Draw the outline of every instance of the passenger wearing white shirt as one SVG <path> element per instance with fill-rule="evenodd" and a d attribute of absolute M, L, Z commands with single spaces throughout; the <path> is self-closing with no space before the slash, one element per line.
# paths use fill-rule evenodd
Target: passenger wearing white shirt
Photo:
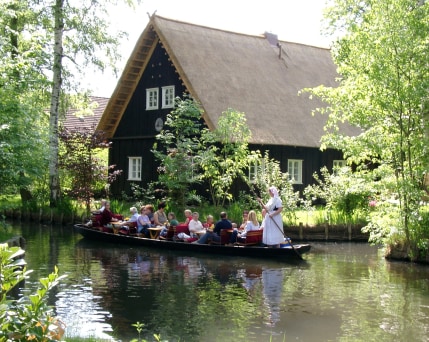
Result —
<path fill-rule="evenodd" d="M 192 218 L 189 222 L 189 226 L 188 227 L 191 237 L 194 237 L 199 238 L 198 233 L 203 233 L 206 231 L 205 230 L 202 224 L 199 220 L 199 213 L 197 212 L 193 212 L 192 214 Z"/>

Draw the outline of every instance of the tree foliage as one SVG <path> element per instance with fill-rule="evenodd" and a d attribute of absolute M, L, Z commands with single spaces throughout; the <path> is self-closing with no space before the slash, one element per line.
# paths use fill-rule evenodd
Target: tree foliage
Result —
<path fill-rule="evenodd" d="M 44 39 L 29 24 L 28 35 L 22 36 L 20 34 L 27 22 L 33 22 L 35 16 L 22 1 L 7 1 L 0 3 L 0 62 L 0 175 L 0 193 L 15 192 L 19 189 L 28 189 L 33 179 L 42 178 L 47 166 L 47 157 L 44 149 L 47 139 L 47 116 L 44 110 L 47 108 L 48 98 L 46 91 L 49 85 L 46 77 L 42 71 L 42 64 L 39 57 L 43 53 Z"/>
<path fill-rule="evenodd" d="M 90 129 L 83 129 L 76 131 L 71 131 L 63 127 L 60 131 L 60 135 L 61 147 L 59 168 L 69 177 L 64 177 L 67 182 L 63 187 L 65 194 L 71 198 L 83 201 L 86 205 L 87 215 L 89 215 L 91 202 L 95 189 L 101 188 L 105 189 L 123 171 L 114 169 L 115 165 L 106 166 L 104 161 L 98 157 L 98 153 L 103 149 L 109 148 L 111 143 L 107 142 L 104 136 L 103 132 Z"/>
<path fill-rule="evenodd" d="M 187 198 L 196 196 L 190 189 L 192 184 L 203 182 L 208 185 L 208 191 L 214 205 L 223 206 L 227 200 L 232 199 L 231 188 L 234 181 L 240 179 L 244 176 L 244 169 L 249 165 L 250 155 L 248 148 L 248 143 L 251 133 L 247 125 L 245 114 L 229 109 L 222 114 L 217 124 L 217 128 L 212 131 L 203 126 L 202 111 L 199 105 L 192 99 L 181 100 L 179 97 L 176 101 L 176 108 L 167 116 L 166 127 L 157 137 L 158 142 L 154 146 L 153 153 L 160 162 L 158 183 L 166 190 L 170 200 L 179 207 L 184 208 Z"/>
<path fill-rule="evenodd" d="M 251 132 L 246 122 L 245 114 L 229 108 L 228 110 L 224 111 L 220 117 L 215 130 L 211 131 L 205 131 L 202 135 L 202 140 L 205 147 L 201 156 L 202 178 L 207 181 L 209 193 L 214 204 L 218 206 L 224 206 L 225 202 L 232 199 L 231 188 L 234 181 L 240 179 L 244 176 L 244 171 L 249 164 L 249 154 L 248 143 L 251 137 Z"/>
<path fill-rule="evenodd" d="M 395 194 L 399 201 L 400 212 L 398 226 L 409 244 L 415 227 L 419 225 L 419 214 L 423 189 L 422 184 L 424 176 L 428 172 L 429 152 L 427 145 L 429 108 L 428 94 L 429 84 L 429 5 L 427 1 L 409 0 L 357 1 L 345 0 L 333 0 L 326 12 L 328 23 L 333 30 L 340 30 L 343 34 L 334 44 L 332 51 L 334 60 L 341 75 L 338 88 L 317 87 L 310 91 L 324 100 L 329 106 L 318 111 L 329 114 L 327 128 L 328 133 L 323 139 L 324 146 L 342 149 L 350 162 L 362 166 L 372 161 L 378 165 L 387 166 L 385 176 L 393 175 L 396 179 Z M 340 127 L 345 122 L 359 127 L 363 130 L 359 136 L 349 137 L 341 135 Z"/>
<path fill-rule="evenodd" d="M 161 162 L 158 168 L 158 183 L 166 194 L 169 200 L 180 208 L 184 208 L 192 185 L 201 181 L 200 175 L 199 156 L 203 147 L 200 140 L 200 135 L 206 131 L 202 122 L 202 111 L 198 103 L 191 99 L 187 98 L 184 99 L 176 98 L 175 103 L 175 109 L 167 116 L 165 124 L 166 128 L 157 135 L 157 142 L 154 146 L 153 151 L 155 158 Z"/>

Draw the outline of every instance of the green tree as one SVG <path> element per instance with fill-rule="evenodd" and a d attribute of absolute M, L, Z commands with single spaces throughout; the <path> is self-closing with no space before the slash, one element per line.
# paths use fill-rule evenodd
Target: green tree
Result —
<path fill-rule="evenodd" d="M 14 100 L 22 111 L 30 109 L 38 112 L 30 112 L 27 117 L 40 118 L 49 106 L 49 131 L 43 126 L 43 132 L 49 132 L 49 153 L 45 153 L 49 160 L 48 168 L 51 206 L 55 206 L 60 194 L 60 186 L 58 164 L 58 126 L 64 93 L 81 91 L 76 75 L 82 74 L 90 64 L 102 70 L 108 67 L 115 69 L 115 62 L 118 58 L 117 47 L 120 40 L 126 35 L 122 32 L 111 34 L 109 15 L 112 6 L 120 4 L 133 5 L 133 0 L 115 1 L 117 0 L 103 1 L 82 0 L 73 2 L 61 0 L 43 0 L 39 1 L 19 0 L 7 0 L 0 3 L 0 40 L 2 44 L 1 59 L 1 69 L 6 71 L 0 75 L 0 81 L 7 86 L 1 89 L 7 93 L 4 98 L 9 100 L 8 107 Z M 7 133 L 10 123 L 1 123 L 3 134 Z M 20 126 L 20 131 L 30 128 Z M 9 144 L 5 149 L 9 152 L 11 148 Z M 47 144 L 37 144 L 42 147 Z"/>
<path fill-rule="evenodd" d="M 50 133 L 49 174 L 50 200 L 51 206 L 56 206 L 60 193 L 60 186 L 58 162 L 58 123 L 61 91 L 63 87 L 63 78 L 71 75 L 71 71 L 63 61 L 63 57 L 67 57 L 80 72 L 90 63 L 103 70 L 108 62 L 117 58 L 116 49 L 119 43 L 119 38 L 124 34 L 121 33 L 116 37 L 108 33 L 108 19 L 107 4 L 112 2 L 107 1 L 103 3 L 83 0 L 73 6 L 70 2 L 64 2 L 64 0 L 55 0 L 55 4 L 47 0 L 49 6 L 53 9 L 52 14 L 47 12 L 43 22 L 47 32 L 53 32 L 52 81 L 52 87 L 50 113 Z M 129 5 L 133 4 L 132 0 L 124 0 L 124 3 Z M 99 51 L 103 51 L 106 55 L 107 59 L 101 55 Z M 80 58 L 81 63 L 77 62 Z M 117 2 L 112 0 L 113 4 Z"/>
<path fill-rule="evenodd" d="M 36 13 L 31 12 L 24 1 L 0 1 L 0 74 L 0 173 L 1 193 L 15 193 L 18 189 L 23 196 L 23 200 L 30 197 L 30 188 L 32 181 L 37 178 L 41 179 L 45 173 L 48 159 L 44 149 L 47 141 L 47 116 L 44 111 L 47 107 L 48 99 L 46 92 L 49 86 L 49 82 L 43 72 L 43 64 L 39 58 L 43 53 L 43 46 L 45 46 L 45 39 L 31 24 L 35 19 Z M 22 33 L 26 27 L 26 36 Z"/>
<path fill-rule="evenodd" d="M 429 55 L 428 51 L 429 25 L 429 2 L 419 0 L 390 0 L 376 1 L 366 0 L 357 2 L 348 0 L 333 0 L 326 12 L 329 27 L 344 34 L 335 43 L 332 50 L 334 59 L 341 77 L 337 88 L 318 87 L 310 91 L 324 100 L 329 106 L 318 111 L 330 114 L 327 123 L 328 134 L 323 138 L 323 145 L 342 149 L 350 162 L 364 166 L 370 161 L 386 167 L 384 177 L 394 176 L 396 180 L 393 191 L 399 200 L 399 205 L 390 209 L 399 211 L 398 220 L 394 226 L 404 238 L 407 244 L 413 244 L 423 236 L 415 236 L 419 223 L 423 177 L 428 171 L 429 151 L 427 147 L 429 104 L 428 98 L 429 80 Z M 363 129 L 359 136 L 351 137 L 342 136 L 340 126 L 344 121 Z"/>
<path fill-rule="evenodd" d="M 156 159 L 160 161 L 160 165 L 158 168 L 158 184 L 163 188 L 172 204 L 176 205 L 180 208 L 184 208 L 186 203 L 187 196 L 192 185 L 200 181 L 199 155 L 203 147 L 200 141 L 200 134 L 204 133 L 207 129 L 203 128 L 202 117 L 202 111 L 199 105 L 193 100 L 188 98 L 182 99 L 176 97 L 175 108 L 171 113 L 167 115 L 165 126 L 166 128 L 157 135 L 157 140 L 152 151 Z"/>
<path fill-rule="evenodd" d="M 208 190 L 214 205 L 219 206 L 224 206 L 225 202 L 232 199 L 231 188 L 234 180 L 243 178 L 245 169 L 249 164 L 249 154 L 248 143 L 251 137 L 251 132 L 246 122 L 245 114 L 228 108 L 220 117 L 216 129 L 212 131 L 205 131 L 202 135 L 202 140 L 205 147 L 201 155 L 202 178 L 208 182 Z"/>
<path fill-rule="evenodd" d="M 66 181 L 62 179 L 62 183 L 63 192 L 71 198 L 84 202 L 86 206 L 86 212 L 89 217 L 90 211 L 91 200 L 94 196 L 94 191 L 101 188 L 105 189 L 109 184 L 113 182 L 122 171 L 120 170 L 113 170 L 114 166 L 107 166 L 104 160 L 100 159 L 98 156 L 102 149 L 106 149 L 110 147 L 110 143 L 106 141 L 104 133 L 100 131 L 94 131 L 96 128 L 88 129 L 83 129 L 76 131 L 71 131 L 65 128 L 60 128 L 59 136 L 60 138 L 60 159 L 59 166 L 63 173 L 67 175 L 68 185 L 64 184 Z"/>

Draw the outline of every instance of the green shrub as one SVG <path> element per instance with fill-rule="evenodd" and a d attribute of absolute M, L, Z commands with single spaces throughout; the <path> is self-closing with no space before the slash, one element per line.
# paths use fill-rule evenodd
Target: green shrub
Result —
<path fill-rule="evenodd" d="M 42 341 L 60 341 L 64 333 L 64 324 L 57 318 L 53 314 L 52 308 L 47 305 L 47 294 L 64 276 L 58 276 L 58 271 L 57 267 L 47 278 L 41 278 L 40 281 L 41 286 L 33 293 L 18 300 L 9 298 L 10 291 L 26 278 L 29 273 L 22 264 L 22 258 L 24 251 L 19 247 L 10 247 L 6 244 L 0 244 L 0 265 L 2 281 L 1 285 L 0 302 L 0 341 L 10 341 L 14 340 L 19 341 L 27 340 Z"/>

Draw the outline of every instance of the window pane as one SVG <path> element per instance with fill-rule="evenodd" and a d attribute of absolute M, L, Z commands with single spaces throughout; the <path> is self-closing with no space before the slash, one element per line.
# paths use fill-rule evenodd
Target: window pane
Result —
<path fill-rule="evenodd" d="M 289 179 L 295 184 L 302 184 L 302 160 L 288 160 L 288 167 Z"/>
<path fill-rule="evenodd" d="M 149 88 L 151 89 L 146 89 L 146 108 L 147 110 L 154 109 L 158 109 L 158 88 Z"/>
<path fill-rule="evenodd" d="M 129 166 L 128 179 L 131 180 L 141 180 L 141 166 L 142 164 L 141 157 L 129 157 Z"/>
<path fill-rule="evenodd" d="M 162 108 L 170 108 L 174 107 L 174 103 L 175 91 L 174 86 L 169 86 L 167 87 L 163 87 L 162 90 Z"/>

